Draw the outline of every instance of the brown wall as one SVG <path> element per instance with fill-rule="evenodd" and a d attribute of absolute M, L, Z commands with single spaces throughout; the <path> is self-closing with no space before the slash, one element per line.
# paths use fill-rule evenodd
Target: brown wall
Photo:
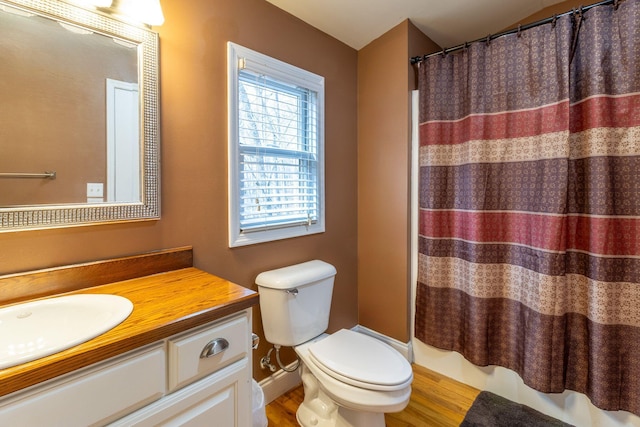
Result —
<path fill-rule="evenodd" d="M 358 305 L 359 324 L 404 342 L 410 339 L 410 176 L 411 135 L 410 130 L 410 92 L 415 86 L 415 77 L 409 62 L 410 57 L 441 49 L 417 29 L 408 19 L 372 42 L 358 52 Z"/>
<path fill-rule="evenodd" d="M 64 28 L 54 21 L 39 17 L 28 17 L 7 13 L 0 13 L 0 27 L 4 30 L 0 41 L 0 155 L 0 173 L 42 173 L 46 171 L 56 171 L 56 180 L 0 178 L 0 207 L 20 205 L 74 203 L 86 203 L 86 182 L 104 183 L 106 192 L 106 78 L 129 82 L 137 82 L 137 50 L 114 43 L 111 37 L 95 34 L 76 34 Z"/>
<path fill-rule="evenodd" d="M 197 267 L 255 290 L 254 280 L 257 274 L 264 270 L 317 258 L 334 264 L 338 271 L 334 293 L 330 331 L 357 324 L 357 208 L 356 51 L 300 21 L 263 0 L 162 0 L 166 23 L 157 29 L 160 35 L 161 121 L 161 188 L 162 218 L 158 221 L 0 234 L 0 274 L 126 255 L 163 248 L 192 245 L 194 249 L 194 263 Z M 326 176 L 326 233 L 233 249 L 227 245 L 227 144 L 226 41 L 231 41 L 325 76 Z M 254 310 L 254 331 L 262 335 L 259 310 Z M 260 349 L 254 353 L 255 364 L 269 348 L 263 339 Z M 254 366 L 254 375 L 258 380 L 269 374 Z"/>

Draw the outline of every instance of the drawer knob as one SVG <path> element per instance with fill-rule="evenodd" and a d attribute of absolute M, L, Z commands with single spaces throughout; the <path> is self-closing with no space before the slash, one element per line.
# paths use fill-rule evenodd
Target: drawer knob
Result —
<path fill-rule="evenodd" d="M 229 347 L 229 343 L 226 339 L 222 338 L 218 338 L 209 342 L 203 349 L 200 355 L 200 358 L 208 358 L 220 353 L 224 351 Z"/>

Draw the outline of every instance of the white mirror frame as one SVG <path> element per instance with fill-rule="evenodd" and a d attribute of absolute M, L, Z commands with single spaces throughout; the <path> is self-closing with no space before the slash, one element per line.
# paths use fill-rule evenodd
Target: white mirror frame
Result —
<path fill-rule="evenodd" d="M 101 224 L 114 222 L 152 220 L 160 218 L 160 201 L 159 116 L 158 35 L 149 29 L 125 23 L 101 12 L 88 10 L 57 0 L 0 0 L 0 6 L 8 6 L 53 19 L 82 27 L 92 31 L 138 44 L 138 66 L 141 85 L 140 119 L 142 166 L 142 193 L 141 202 L 119 203 L 40 205 L 13 207 L 0 207 L 0 232 L 5 232 Z"/>

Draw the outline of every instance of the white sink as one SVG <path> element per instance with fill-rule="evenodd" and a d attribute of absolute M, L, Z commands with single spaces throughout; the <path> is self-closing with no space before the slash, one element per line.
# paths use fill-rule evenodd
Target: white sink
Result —
<path fill-rule="evenodd" d="M 120 296 L 104 294 L 76 294 L 22 303 L 0 309 L 0 370 L 56 353 L 89 340 L 115 327 L 128 317 L 133 309 L 133 304 L 127 299 Z"/>

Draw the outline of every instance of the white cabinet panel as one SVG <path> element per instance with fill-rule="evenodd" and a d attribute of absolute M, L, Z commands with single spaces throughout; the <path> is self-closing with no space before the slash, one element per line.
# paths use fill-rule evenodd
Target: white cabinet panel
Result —
<path fill-rule="evenodd" d="M 214 323 L 198 330 L 169 339 L 168 346 L 169 381 L 169 390 L 172 391 L 203 377 L 248 356 L 250 335 L 247 317 L 243 316 L 232 318 L 222 323 Z M 209 351 L 210 357 L 200 356 L 207 345 L 211 347 Z"/>
<path fill-rule="evenodd" d="M 149 349 L 132 353 L 49 382 L 44 385 L 0 399 L 0 425 L 18 427 L 47 426 L 82 427 L 102 424 L 135 410 L 159 398 L 164 394 L 166 386 L 165 354 L 163 346 L 157 345 Z"/>
<path fill-rule="evenodd" d="M 219 427 L 250 426 L 252 413 L 249 401 L 239 397 L 250 395 L 251 382 L 249 372 L 248 359 L 244 359 L 228 367 L 180 390 L 132 414 L 113 423 L 110 427 L 140 427 L 163 426 L 167 427 L 188 426 L 202 427 L 206 426 Z"/>

